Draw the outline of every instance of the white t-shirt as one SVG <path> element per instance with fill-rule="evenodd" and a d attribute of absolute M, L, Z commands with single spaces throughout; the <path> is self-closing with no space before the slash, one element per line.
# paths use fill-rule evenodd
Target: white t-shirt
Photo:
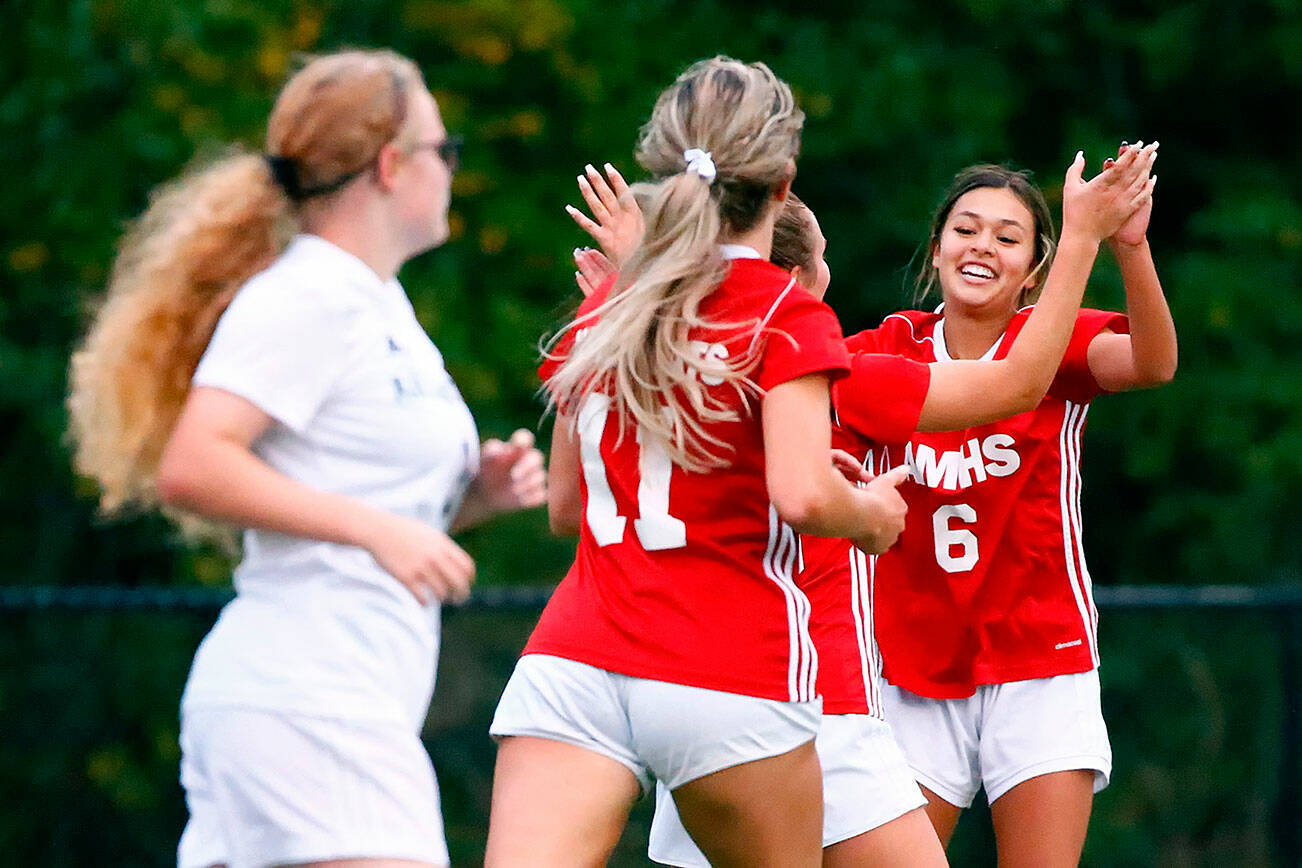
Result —
<path fill-rule="evenodd" d="M 396 279 L 384 282 L 360 260 L 317 236 L 300 235 L 274 264 L 245 283 L 223 315 L 193 378 L 193 385 L 219 388 L 248 399 L 273 418 L 272 426 L 252 445 L 253 452 L 278 472 L 318 489 L 343 494 L 446 530 L 478 465 L 478 437 L 472 417 Z M 341 718 L 395 721 L 421 727 L 432 694 L 439 640 L 439 605 L 424 607 L 363 549 L 250 529 L 244 533 L 244 555 L 233 577 L 237 593 L 198 650 L 181 707 L 242 706 Z"/>

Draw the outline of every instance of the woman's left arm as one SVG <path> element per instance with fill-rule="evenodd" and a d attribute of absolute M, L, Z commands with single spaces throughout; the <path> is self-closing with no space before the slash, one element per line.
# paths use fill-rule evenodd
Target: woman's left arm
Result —
<path fill-rule="evenodd" d="M 533 434 L 525 429 L 517 429 L 506 443 L 492 438 L 481 445 L 479 472 L 470 484 L 460 507 L 450 526 L 449 533 L 458 532 L 480 524 L 498 514 L 540 506 L 546 501 L 546 473 L 541 452 L 535 447 Z"/>
<path fill-rule="evenodd" d="M 579 536 L 583 516 L 583 504 L 580 480 L 582 459 L 580 442 L 571 417 L 558 411 L 553 427 L 552 443 L 549 455 L 549 483 L 547 493 L 549 524 L 552 533 L 559 536 Z"/>
<path fill-rule="evenodd" d="M 1178 354 L 1176 331 L 1155 267 L 1146 234 L 1152 203 L 1151 199 L 1108 240 L 1119 265 L 1125 287 L 1130 334 L 1126 335 L 1105 331 L 1095 337 L 1088 347 L 1088 364 L 1092 375 L 1102 389 L 1114 392 L 1157 386 L 1170 381 L 1176 372 Z"/>

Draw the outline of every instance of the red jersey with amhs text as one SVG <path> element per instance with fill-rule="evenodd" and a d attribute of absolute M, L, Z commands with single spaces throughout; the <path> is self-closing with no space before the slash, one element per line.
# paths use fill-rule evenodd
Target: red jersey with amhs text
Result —
<path fill-rule="evenodd" d="M 712 426 L 711 432 L 733 447 L 731 466 L 694 473 L 673 464 L 664 448 L 643 442 L 632 425 L 620 439 L 618 421 L 605 394 L 588 394 L 577 411 L 582 469 L 583 520 L 575 563 L 546 607 L 524 653 L 554 654 L 622 674 L 784 701 L 807 701 L 816 697 L 817 656 L 809 632 L 810 604 L 798 582 L 798 537 L 774 512 L 766 490 L 760 397 L 739 395 L 729 386 L 709 383 L 715 395 L 736 407 L 736 420 Z M 760 259 L 733 260 L 727 278 L 707 299 L 701 313 L 712 322 L 735 324 L 729 329 L 694 335 L 694 346 L 704 357 L 739 358 L 759 340 L 760 360 L 751 377 L 763 390 L 814 372 L 839 379 L 849 366 L 838 322 L 831 309 L 797 286 L 788 273 Z M 585 301 L 580 313 L 596 309 L 605 298 L 604 291 Z M 545 380 L 556 368 L 550 361 L 539 370 Z"/>
<path fill-rule="evenodd" d="M 1080 499 L 1081 438 L 1091 400 L 1102 391 L 1088 369 L 1088 344 L 1103 330 L 1128 333 L 1128 321 L 1120 314 L 1082 308 L 1063 361 L 1045 399 L 1036 409 L 998 422 L 952 432 L 918 434 L 873 456 L 881 469 L 906 463 L 913 478 L 901 488 L 909 507 L 906 528 L 897 544 L 876 560 L 875 621 L 886 680 L 917 694 L 940 699 L 970 697 L 977 686 L 1087 671 L 1098 665 L 1097 616 L 1083 550 Z M 891 315 L 876 331 L 877 348 L 920 361 L 947 361 L 942 313 L 912 312 Z M 1030 313 L 1020 310 L 988 358 L 1003 358 Z"/>

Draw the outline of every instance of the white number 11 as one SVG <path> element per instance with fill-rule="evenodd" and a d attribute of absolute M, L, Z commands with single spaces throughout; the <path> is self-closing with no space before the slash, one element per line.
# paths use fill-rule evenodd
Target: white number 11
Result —
<path fill-rule="evenodd" d="M 581 407 L 578 419 L 582 471 L 588 490 L 585 518 L 598 545 L 604 547 L 622 541 L 627 519 L 619 514 L 600 452 L 600 447 L 609 412 L 610 398 L 594 392 L 586 397 Z M 684 547 L 686 543 L 685 523 L 669 514 L 669 492 L 673 463 L 663 445 L 659 441 L 646 442 L 640 425 L 636 433 L 639 445 L 639 479 L 637 493 L 639 517 L 634 520 L 634 530 L 645 551 L 656 551 Z"/>

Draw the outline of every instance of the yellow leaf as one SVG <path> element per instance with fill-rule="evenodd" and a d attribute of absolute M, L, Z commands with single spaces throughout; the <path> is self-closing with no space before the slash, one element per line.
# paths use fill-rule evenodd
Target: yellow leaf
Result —
<path fill-rule="evenodd" d="M 505 247 L 509 237 L 506 231 L 499 227 L 488 226 L 481 229 L 479 235 L 479 245 L 482 252 L 491 255 L 499 254 Z"/>
<path fill-rule="evenodd" d="M 33 241 L 22 244 L 11 250 L 8 256 L 8 263 L 11 270 L 17 272 L 28 272 L 37 270 L 44 266 L 49 258 L 49 249 L 43 242 Z"/>

